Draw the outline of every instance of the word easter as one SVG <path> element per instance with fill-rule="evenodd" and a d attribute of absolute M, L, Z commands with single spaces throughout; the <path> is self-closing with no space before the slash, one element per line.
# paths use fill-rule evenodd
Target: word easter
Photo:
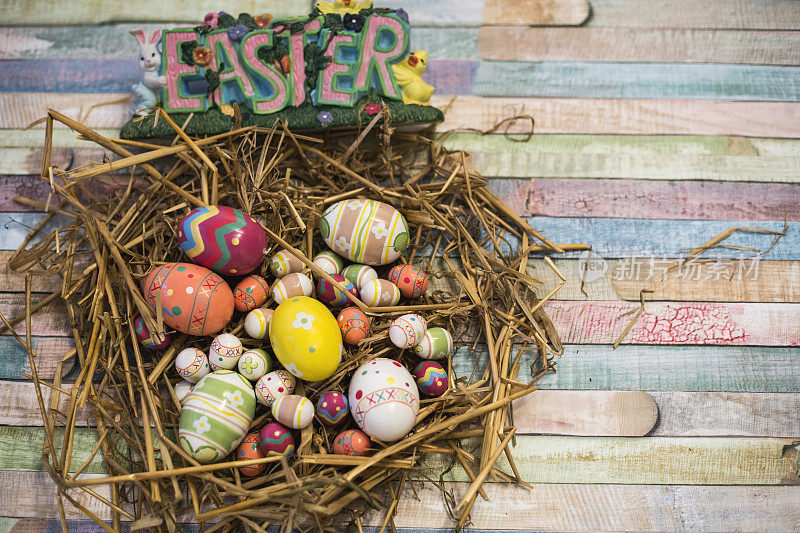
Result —
<path fill-rule="evenodd" d="M 251 31 L 237 41 L 232 41 L 227 30 L 216 30 L 202 35 L 191 29 L 164 30 L 163 35 L 162 70 L 166 82 L 163 92 L 163 108 L 169 112 L 203 112 L 208 110 L 211 103 L 246 103 L 254 114 L 268 114 L 277 112 L 288 106 L 299 106 L 309 99 L 313 105 L 332 105 L 350 107 L 363 95 L 372 90 L 390 99 L 402 100 L 402 94 L 391 66 L 407 56 L 409 45 L 409 25 L 393 14 L 375 15 L 366 18 L 362 32 L 342 31 L 335 34 L 323 26 L 323 17 L 309 19 L 301 31 L 289 32 L 289 24 L 297 21 L 276 21 L 271 28 Z M 204 93 L 204 68 L 184 62 L 181 53 L 183 43 L 194 41 L 211 50 L 214 56 L 209 66 L 219 72 L 219 85 L 210 97 Z M 324 55 L 331 61 L 320 71 L 314 89 L 307 94 L 305 49 L 312 42 L 325 51 Z M 271 48 L 279 37 L 288 44 L 290 75 L 284 76 L 277 66 L 261 60 L 258 52 L 262 47 Z"/>

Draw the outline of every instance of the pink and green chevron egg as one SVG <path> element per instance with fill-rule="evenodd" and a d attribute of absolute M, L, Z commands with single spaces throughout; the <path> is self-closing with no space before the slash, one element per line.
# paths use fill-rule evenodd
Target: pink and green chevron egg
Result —
<path fill-rule="evenodd" d="M 423 361 L 416 366 L 412 373 L 421 392 L 429 396 L 436 397 L 441 396 L 448 389 L 448 379 L 447 372 L 441 364 L 433 361 Z"/>

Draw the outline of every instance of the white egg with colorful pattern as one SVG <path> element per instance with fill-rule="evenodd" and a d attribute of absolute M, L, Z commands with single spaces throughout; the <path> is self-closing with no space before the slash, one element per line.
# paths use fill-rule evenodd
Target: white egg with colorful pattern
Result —
<path fill-rule="evenodd" d="M 350 382 L 348 397 L 351 413 L 359 428 L 370 436 L 387 443 L 397 441 L 406 435 L 414 426 L 419 410 L 419 393 L 417 385 L 413 377 L 405 367 L 396 361 L 386 358 L 376 358 L 364 364 L 354 372 Z"/>
<path fill-rule="evenodd" d="M 411 313 L 400 316 L 393 321 L 389 329 L 389 336 L 392 343 L 396 346 L 402 349 L 410 348 L 416 345 L 423 337 L 427 329 L 427 321 L 421 316 L 415 313 Z"/>

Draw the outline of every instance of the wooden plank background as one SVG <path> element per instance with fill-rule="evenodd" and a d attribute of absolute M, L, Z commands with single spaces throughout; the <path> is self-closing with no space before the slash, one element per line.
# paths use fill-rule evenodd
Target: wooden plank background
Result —
<path fill-rule="evenodd" d="M 469 0 L 395 0 L 377 3 L 407 9 L 413 25 L 412 48 L 428 50 L 432 62 L 425 77 L 438 88 L 433 103 L 447 110 L 439 130 L 448 148 L 472 151 L 470 165 L 489 179 L 489 188 L 554 242 L 581 242 L 592 246 L 591 274 L 585 252 L 552 257 L 569 281 L 547 307 L 566 344 L 556 372 L 542 379 L 540 391 L 515 403 L 517 463 L 533 489 L 490 483 L 484 487 L 491 501 L 477 500 L 471 530 L 597 530 L 800 531 L 798 443 L 800 439 L 800 131 L 800 3 L 792 0 Z M 126 30 L 196 22 L 213 9 L 295 15 L 309 10 L 309 0 L 212 2 L 153 1 L 126 3 L 29 0 L 0 3 L 0 310 L 9 317 L 23 308 L 22 277 L 7 268 L 8 257 L 43 213 L 12 201 L 16 195 L 48 199 L 48 186 L 39 179 L 43 126 L 24 130 L 51 106 L 113 137 L 128 118 L 126 97 L 138 77 L 135 42 Z M 0 531 L 48 531 L 58 529 L 55 488 L 41 464 L 42 423 L 24 352 L 6 332 L 0 340 L 0 481 L 6 490 L 0 502 Z M 786 222 L 787 234 L 766 254 L 725 249 L 708 250 L 702 263 L 682 265 L 686 252 L 733 225 L 781 230 Z M 48 305 L 32 328 L 40 375 L 52 380 L 59 362 L 73 346 L 61 308 Z M 439 490 L 416 484 L 399 507 L 395 523 L 401 530 L 428 531 L 453 527 Z M 53 163 L 63 168 L 110 156 L 60 128 L 55 129 Z M 81 413 L 73 464 L 80 464 L 97 440 L 89 413 Z M 743 231 L 725 243 L 764 251 L 773 243 L 772 235 Z M 456 374 L 466 374 L 483 352 L 462 344 L 453 360 Z M 642 314 L 617 350 L 611 346 L 633 317 L 641 289 L 652 290 Z M 68 505 L 70 531 L 95 532 L 99 527 Z M 90 493 L 72 494 L 91 511 L 108 520 L 108 509 Z M 457 497 L 467 489 L 462 471 L 452 470 L 443 486 Z M 543 294 L 559 283 L 550 270 L 535 264 L 529 273 L 543 282 Z M 52 279 L 34 277 L 35 301 L 59 288 Z M 633 423 L 657 424 L 647 437 L 628 438 Z M 491 136 L 479 133 L 512 116 L 520 116 Z M 102 475 L 103 465 L 94 460 L 84 476 Z M 71 360 L 62 369 L 67 390 L 74 372 Z M 381 526 L 382 515 L 369 515 L 364 526 Z M 531 369 L 523 363 L 519 379 L 530 379 Z M 447 467 L 443 458 L 432 458 L 433 469 Z M 68 222 L 58 217 L 50 228 Z"/>

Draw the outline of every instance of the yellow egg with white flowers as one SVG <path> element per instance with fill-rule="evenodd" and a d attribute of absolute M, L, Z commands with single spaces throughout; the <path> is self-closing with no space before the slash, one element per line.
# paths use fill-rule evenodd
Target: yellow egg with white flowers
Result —
<path fill-rule="evenodd" d="M 269 335 L 273 351 L 280 362 L 291 374 L 306 381 L 318 381 L 330 377 L 339 366 L 344 350 L 340 329 L 335 318 L 325 305 L 310 297 L 298 296 L 286 300 L 275 309 L 269 327 Z"/>

